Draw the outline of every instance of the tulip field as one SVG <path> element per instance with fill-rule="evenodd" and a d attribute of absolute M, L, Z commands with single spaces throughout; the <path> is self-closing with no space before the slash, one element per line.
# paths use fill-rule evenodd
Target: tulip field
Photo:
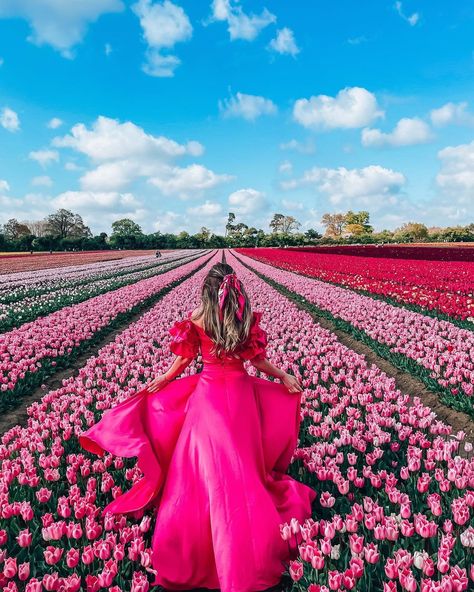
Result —
<path fill-rule="evenodd" d="M 342 343 L 335 332 L 321 326 L 301 303 L 368 344 L 417 376 L 447 404 L 474 419 L 474 333 L 470 328 L 472 276 L 440 271 L 438 277 L 427 270 L 416 306 L 421 307 L 427 294 L 440 292 L 428 315 L 410 306 L 416 278 L 389 266 L 385 286 L 391 285 L 390 299 L 371 296 L 385 280 L 379 263 L 363 286 L 354 256 L 350 265 L 335 260 L 331 267 L 310 269 L 306 253 L 299 259 L 280 249 L 225 249 L 225 258 L 243 282 L 255 310 L 263 311 L 261 324 L 268 334 L 267 355 L 271 361 L 302 380 L 300 438 L 289 469 L 292 476 L 310 485 L 317 492 L 312 517 L 301 524 L 296 519 L 280 525 L 282 539 L 296 543 L 297 552 L 286 568 L 284 584 L 286 592 L 364 591 L 457 592 L 474 589 L 474 458 L 472 442 L 415 397 L 398 389 L 394 378 Z M 129 515 L 101 515 L 101 508 L 143 476 L 134 459 L 90 454 L 79 446 L 78 437 L 108 409 L 139 391 L 150 379 L 167 370 L 174 357 L 169 348 L 169 327 L 198 304 L 202 282 L 211 265 L 222 260 L 223 251 L 171 251 L 158 260 L 146 256 L 53 269 L 43 269 L 0 275 L 0 321 L 6 323 L 0 338 L 0 411 L 21 405 L 22 396 L 48 378 L 56 367 L 71 364 L 85 345 L 97 344 L 93 353 L 59 388 L 47 389 L 28 409 L 28 421 L 0 435 L 0 589 L 7 592 L 74 591 L 145 592 L 152 589 L 151 539 L 155 516 L 151 507 Z M 103 331 L 115 323 L 122 328 L 111 342 L 101 345 Z M 184 375 L 200 372 L 202 365 L 199 355 L 185 371 Z M 127 316 L 143 310 L 142 314 L 127 325 Z M 249 374 L 258 371 L 247 363 Z"/>

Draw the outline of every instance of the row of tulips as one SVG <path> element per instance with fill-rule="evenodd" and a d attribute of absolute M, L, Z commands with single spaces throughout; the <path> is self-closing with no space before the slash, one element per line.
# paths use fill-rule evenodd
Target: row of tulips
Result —
<path fill-rule="evenodd" d="M 0 335 L 0 409 L 18 405 L 20 396 L 42 382 L 44 378 L 59 368 L 69 364 L 85 347 L 98 340 L 108 331 L 142 308 L 154 302 L 160 297 L 163 290 L 172 287 L 185 276 L 191 274 L 209 258 L 210 254 L 204 254 L 184 264 L 174 262 L 163 265 L 161 274 L 95 297 L 76 305 L 67 307 L 6 333 Z"/>
<path fill-rule="evenodd" d="M 281 268 L 340 285 L 369 294 L 375 295 L 403 305 L 411 305 L 418 312 L 434 316 L 440 314 L 468 321 L 469 325 L 474 322 L 474 262 L 414 260 L 410 259 L 380 258 L 282 249 L 261 248 L 255 249 L 237 249 L 240 253 Z"/>
<path fill-rule="evenodd" d="M 168 266 L 172 262 L 184 263 L 196 255 L 187 253 L 179 255 L 171 253 L 158 260 L 154 257 L 131 265 L 128 261 L 126 268 L 107 272 L 91 270 L 86 274 L 81 270 L 75 275 L 65 278 L 59 274 L 59 279 L 40 282 L 38 286 L 36 281 L 33 288 L 24 283 L 19 288 L 8 289 L 8 282 L 6 290 L 0 291 L 0 332 L 6 331 L 56 311 L 66 306 L 74 305 L 99 295 L 139 281 L 160 273 L 164 265 Z"/>
<path fill-rule="evenodd" d="M 270 336 L 270 360 L 301 378 L 303 387 L 300 441 L 293 458 L 292 473 L 318 491 L 311 518 L 300 524 L 295 520 L 280 526 L 283 539 L 298 545 L 299 554 L 288 566 L 294 592 L 319 592 L 357 590 L 460 592 L 474 586 L 474 528 L 474 459 L 471 455 L 472 445 L 465 441 L 464 433 L 452 434 L 452 428 L 437 420 L 435 414 L 416 398 L 411 400 L 394 387 L 394 381 L 374 365 L 368 366 L 365 358 L 341 344 L 334 334 L 314 323 L 311 316 L 263 281 L 229 253 L 227 259 L 243 282 L 255 306 L 264 312 L 262 323 Z M 458 456 L 462 446 L 468 457 Z"/>
<path fill-rule="evenodd" d="M 320 314 L 333 320 L 336 325 L 368 343 L 377 353 L 393 362 L 397 366 L 416 375 L 448 405 L 474 416 L 474 333 L 446 321 L 430 317 L 359 294 L 349 290 L 268 265 L 239 253 L 239 257 L 253 269 L 285 288 L 306 303 L 310 303 Z"/>
<path fill-rule="evenodd" d="M 36 253 L 32 255 L 22 253 L 12 254 L 3 252 L 0 256 L 0 275 L 21 272 L 25 272 L 50 268 L 55 268 L 66 267 L 74 264 L 77 265 L 110 260 L 119 260 L 127 257 L 146 256 L 150 256 L 150 250 L 101 250 L 99 251 L 63 252 L 55 252 L 51 254 L 45 253 Z"/>
<path fill-rule="evenodd" d="M 111 406 L 131 396 L 153 377 L 167 370 L 174 356 L 169 349 L 169 328 L 198 302 L 203 279 L 211 265 L 218 262 L 220 258 L 216 253 L 205 266 L 164 296 L 156 305 L 104 347 L 81 368 L 77 376 L 65 380 L 62 387 L 44 395 L 42 399 L 28 408 L 29 417 L 26 427 L 16 426 L 3 435 L 0 450 L 0 588 L 8 592 L 54 590 L 95 592 L 106 587 L 113 592 L 126 591 L 145 592 L 154 576 L 151 572 L 151 539 L 153 516 L 151 510 L 136 516 L 100 516 L 101 508 L 143 476 L 135 461 L 107 455 L 99 458 L 84 451 L 78 443 L 78 437 Z M 201 365 L 197 359 L 185 371 L 185 375 L 196 372 Z"/>

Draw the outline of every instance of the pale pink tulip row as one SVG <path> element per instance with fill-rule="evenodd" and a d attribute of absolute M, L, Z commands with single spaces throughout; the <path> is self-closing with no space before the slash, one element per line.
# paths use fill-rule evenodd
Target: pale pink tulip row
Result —
<path fill-rule="evenodd" d="M 426 590 L 438 590 L 439 582 L 458 590 L 465 590 L 469 576 L 474 579 L 474 572 L 466 570 L 473 551 L 464 543 L 470 539 L 469 526 L 474 521 L 474 458 L 461 458 L 458 454 L 462 445 L 468 451 L 472 450 L 463 433 L 449 437 L 453 429 L 436 419 L 436 415 L 416 398 L 411 402 L 394 387 L 394 381 L 374 365 L 368 366 L 364 358 L 341 344 L 334 335 L 313 322 L 311 317 L 265 283 L 228 253 L 227 259 L 242 280 L 256 308 L 264 311 L 262 323 L 270 335 L 272 361 L 300 377 L 304 387 L 303 422 L 299 448 L 295 451 L 294 463 L 301 466 L 296 476 L 316 489 L 315 517 L 301 525 L 296 521 L 281 525 L 283 539 L 298 545 L 299 557 L 289 568 L 296 590 L 318 592 L 351 589 L 380 589 L 383 583 L 391 592 L 393 573 L 404 590 L 407 582 L 423 583 Z M 425 566 L 425 570 L 411 568 L 415 560 Z M 317 581 L 327 588 L 309 587 Z M 456 589 L 458 580 L 464 583 Z"/>
<path fill-rule="evenodd" d="M 0 293 L 7 289 L 24 286 L 28 286 L 37 285 L 42 283 L 55 282 L 65 278 L 72 279 L 86 278 L 91 275 L 122 271 L 156 261 L 155 255 L 145 255 L 143 256 L 131 256 L 120 259 L 115 259 L 90 263 L 72 265 L 61 267 L 55 267 L 4 274 L 0 274 Z M 175 250 L 163 253 L 162 259 L 173 258 L 186 254 L 190 250 Z M 78 258 L 80 261 L 80 254 Z"/>
<path fill-rule="evenodd" d="M 243 255 L 239 254 L 240 259 L 257 271 L 282 285 L 333 316 L 348 322 L 354 327 L 363 331 L 374 340 L 388 346 L 393 354 L 400 354 L 414 361 L 428 371 L 430 377 L 451 394 L 460 398 L 474 396 L 474 333 L 444 320 L 440 320 L 358 294 L 353 291 L 271 266 Z"/>
<path fill-rule="evenodd" d="M 208 258 L 208 253 L 188 263 L 173 268 L 169 271 L 90 299 L 77 305 L 67 307 L 8 332 L 0 335 L 0 394 L 14 390 L 18 382 L 37 372 L 44 363 L 55 365 L 55 360 L 70 354 L 84 342 L 89 340 L 99 331 L 110 324 L 119 314 L 127 312 L 171 283 L 190 273 Z"/>

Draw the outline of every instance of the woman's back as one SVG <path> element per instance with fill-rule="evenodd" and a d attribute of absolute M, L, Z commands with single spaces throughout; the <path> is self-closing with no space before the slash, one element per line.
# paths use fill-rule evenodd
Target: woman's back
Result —
<path fill-rule="evenodd" d="M 263 359 L 266 355 L 267 336 L 265 332 L 260 326 L 261 312 L 254 311 L 251 328 L 247 339 L 233 352 L 224 352 L 219 358 L 214 352 L 214 343 L 200 323 L 190 319 L 194 312 L 190 311 L 185 319 L 176 322 L 169 331 L 173 338 L 170 344 L 171 351 L 176 354 L 185 357 L 194 357 L 200 349 L 203 365 L 216 365 L 230 367 L 243 367 L 244 360 L 253 359 Z"/>

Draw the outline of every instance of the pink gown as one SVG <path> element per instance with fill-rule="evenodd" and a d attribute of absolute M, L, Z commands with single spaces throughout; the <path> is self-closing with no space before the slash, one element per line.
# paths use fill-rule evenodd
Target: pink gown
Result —
<path fill-rule="evenodd" d="M 239 350 L 239 358 L 228 355 L 221 360 L 211 354 L 212 342 L 203 329 L 187 318 L 176 322 L 169 331 L 172 337 L 170 348 L 173 353 L 187 357 L 195 356 L 201 350 L 203 368 L 200 373 L 175 379 L 155 393 L 149 393 L 145 388 L 104 413 L 101 419 L 78 438 L 82 448 L 101 456 L 107 451 L 121 457 L 138 457 L 138 465 L 144 476 L 127 491 L 108 504 L 101 512 L 133 513 L 149 505 L 156 507 L 156 519 L 152 542 L 152 562 L 157 574 L 154 584 L 170 590 L 188 590 L 194 588 L 219 589 L 223 592 L 254 592 L 266 589 L 278 583 L 294 551 L 281 537 L 280 524 L 295 518 L 302 522 L 311 515 L 311 504 L 317 494 L 313 489 L 286 474 L 298 437 L 300 422 L 300 393 L 290 393 L 283 384 L 248 375 L 243 360 L 266 357 L 266 334 L 259 324 L 262 312 L 255 312 L 249 339 Z"/>

